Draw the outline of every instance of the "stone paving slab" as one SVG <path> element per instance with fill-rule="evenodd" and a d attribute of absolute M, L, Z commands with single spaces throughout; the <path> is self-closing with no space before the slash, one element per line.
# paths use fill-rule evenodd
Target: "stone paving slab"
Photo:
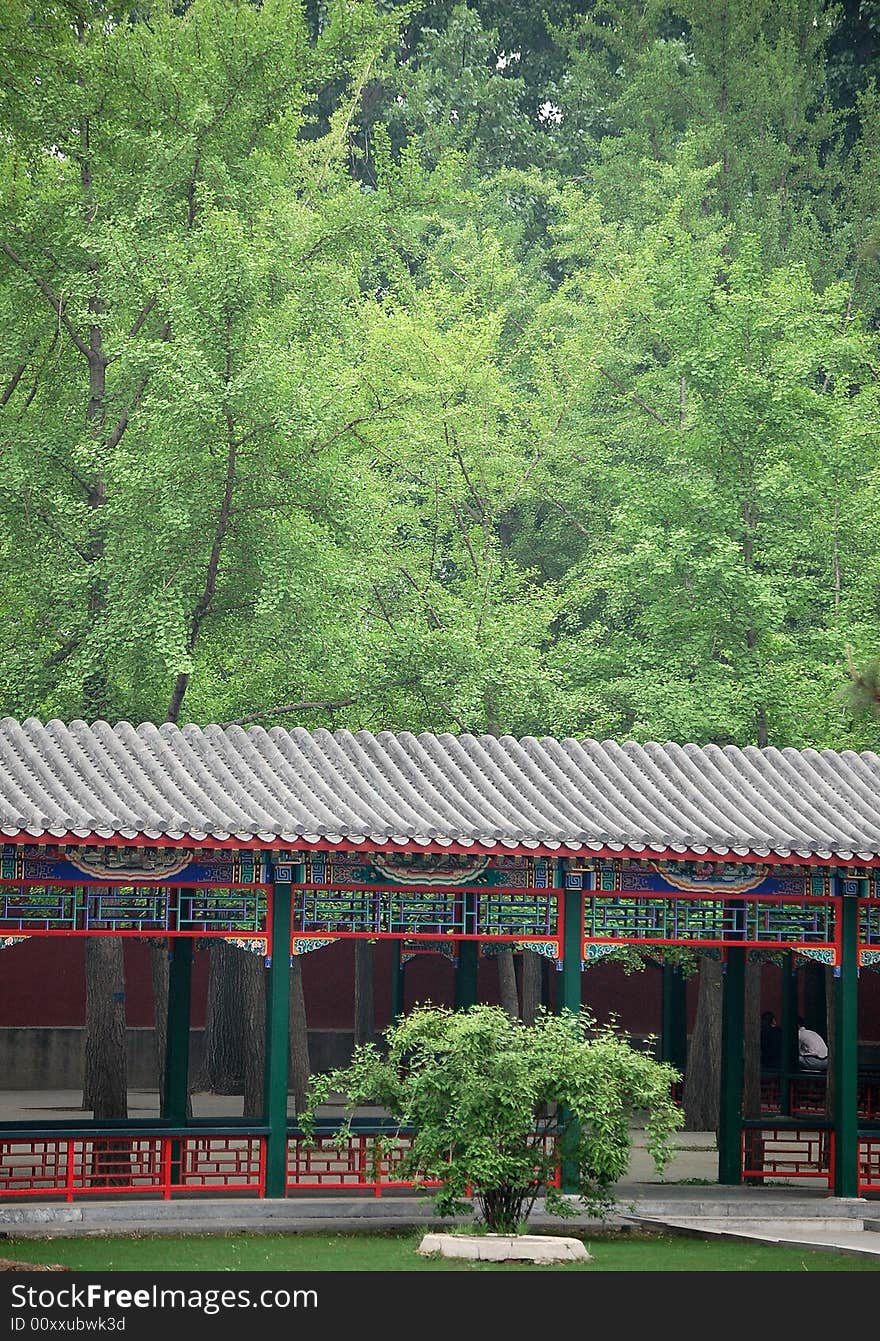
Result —
<path fill-rule="evenodd" d="M 872 1256 L 880 1269 L 880 1233 L 874 1232 L 875 1228 L 855 1219 L 845 1220 L 817 1217 L 811 1222 L 803 1220 L 742 1220 L 734 1217 L 713 1221 L 707 1217 L 677 1218 L 633 1217 L 640 1226 L 705 1238 L 722 1238 L 745 1242 L 756 1241 L 785 1246 Z"/>

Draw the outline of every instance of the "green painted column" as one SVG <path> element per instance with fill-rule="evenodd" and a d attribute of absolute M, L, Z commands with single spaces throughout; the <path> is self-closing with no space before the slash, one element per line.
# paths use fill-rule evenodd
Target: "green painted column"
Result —
<path fill-rule="evenodd" d="M 188 937 L 171 938 L 169 956 L 169 982 L 164 1083 L 160 1116 L 175 1126 L 184 1126 L 187 1118 L 193 941 Z"/>
<path fill-rule="evenodd" d="M 563 955 L 562 972 L 558 975 L 556 1003 L 558 1013 L 567 1010 L 578 1013 L 582 1004 L 583 908 L 583 891 L 565 888 L 565 859 L 555 859 L 553 869 L 553 889 L 563 890 Z M 561 1192 L 573 1194 L 578 1190 L 577 1166 L 574 1161 L 566 1157 L 566 1149 L 564 1144 L 561 1153 Z M 563 1123 L 568 1120 L 569 1114 L 563 1109 L 559 1116 Z M 577 1128 L 570 1132 L 571 1137 L 577 1138 Z"/>
<path fill-rule="evenodd" d="M 454 1005 L 457 1010 L 465 1010 L 477 1003 L 477 978 L 479 941 L 458 941 L 458 960 L 455 971 Z"/>
<path fill-rule="evenodd" d="M 679 966 L 675 964 L 662 964 L 662 1011 L 660 1051 L 661 1060 L 670 1063 L 683 1074 L 686 1062 L 687 1043 L 686 1022 L 686 982 Z"/>
<path fill-rule="evenodd" d="M 264 1076 L 264 1120 L 268 1127 L 266 1174 L 266 1197 L 279 1198 L 286 1196 L 288 1071 L 291 919 L 291 882 L 275 880 L 275 870 L 273 866 L 271 926 L 271 955 L 267 968 L 265 1069 Z M 281 868 L 290 873 L 291 867 Z"/>
<path fill-rule="evenodd" d="M 723 973 L 720 1097 L 718 1142 L 719 1160 L 719 1183 L 725 1185 L 739 1185 L 742 1180 L 742 1119 L 745 977 L 746 950 L 732 947 L 727 950 L 727 958 Z"/>
<path fill-rule="evenodd" d="M 841 919 L 841 963 L 834 969 L 835 1011 L 835 1035 L 830 1061 L 834 1069 L 835 1195 L 842 1197 L 858 1197 L 858 1121 L 857 1102 L 858 1080 L 858 900 L 856 892 L 850 893 L 844 891 L 845 882 L 838 877 L 837 886 L 840 896 L 838 915 Z"/>
<path fill-rule="evenodd" d="M 566 1009 L 579 1013 L 582 1003 L 583 910 L 583 890 L 565 889 L 564 859 L 557 859 L 554 863 L 554 873 L 553 888 L 563 891 L 563 965 L 557 993 L 557 1008 L 559 1012 Z"/>
<path fill-rule="evenodd" d="M 392 945 L 391 993 L 391 1021 L 395 1024 L 404 1013 L 405 967 L 402 961 L 402 954 L 403 946 L 401 940 L 393 940 Z"/>

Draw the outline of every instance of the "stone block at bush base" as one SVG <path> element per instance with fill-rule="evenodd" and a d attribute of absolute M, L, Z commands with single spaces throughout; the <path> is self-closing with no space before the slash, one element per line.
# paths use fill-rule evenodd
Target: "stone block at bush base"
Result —
<path fill-rule="evenodd" d="M 520 1235 L 463 1235 L 440 1233 L 428 1233 L 423 1236 L 418 1251 L 422 1255 L 438 1254 L 444 1257 L 471 1260 L 502 1261 L 530 1261 L 538 1264 L 583 1261 L 592 1260 L 580 1239 L 554 1236 Z"/>

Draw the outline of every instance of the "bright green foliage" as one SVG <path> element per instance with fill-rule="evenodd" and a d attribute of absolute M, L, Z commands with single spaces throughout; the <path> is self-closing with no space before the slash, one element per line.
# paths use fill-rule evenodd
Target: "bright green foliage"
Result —
<path fill-rule="evenodd" d="M 323 41 L 309 47 L 295 0 L 274 0 L 259 7 L 230 0 L 198 0 L 182 14 L 163 0 L 129 20 L 94 0 L 74 25 L 53 9 L 36 33 L 27 8 L 5 14 L 0 42 L 27 52 L 0 165 L 6 372 L 12 380 L 4 413 L 2 513 L 7 626 L 13 631 L 1 671 L 4 703 L 11 711 L 164 718 L 173 687 L 199 664 L 196 714 L 233 714 L 242 699 L 227 686 L 286 642 L 305 648 L 329 610 L 350 618 L 361 590 L 352 556 L 374 506 L 351 427 L 360 390 L 361 271 L 385 246 L 376 201 L 359 190 L 346 169 L 345 116 L 386 33 L 368 5 L 335 5 Z M 323 134 L 309 120 L 313 90 L 342 69 L 340 111 Z M 296 693 L 310 697 L 308 653 L 291 677 Z M 327 619 L 328 642 L 341 637 Z"/>
<path fill-rule="evenodd" d="M 543 414 L 553 434 L 533 475 L 532 528 L 520 527 L 515 543 L 521 562 L 540 566 L 564 589 L 563 634 L 547 660 L 568 666 L 567 686 L 556 700 L 555 734 L 591 720 L 591 733 L 619 736 L 791 744 L 831 743 L 843 728 L 835 697 L 847 631 L 859 620 L 866 573 L 875 571 L 877 513 L 868 446 L 876 432 L 875 338 L 852 314 L 844 285 L 817 293 L 803 266 L 766 267 L 757 239 L 743 239 L 737 259 L 725 259 L 729 230 L 717 219 L 682 225 L 683 205 L 702 174 L 676 180 L 664 171 L 647 187 L 654 219 L 640 230 L 607 223 L 591 198 L 570 190 L 558 238 L 573 273 L 539 313 L 532 365 Z"/>
<path fill-rule="evenodd" d="M 592 1214 L 602 1214 L 613 1204 L 612 1188 L 628 1168 L 631 1118 L 645 1112 L 648 1147 L 660 1171 L 671 1156 L 669 1138 L 683 1121 L 669 1088 L 679 1073 L 636 1049 L 610 1026 L 598 1028 L 589 1013 L 540 1014 L 534 1026 L 523 1026 L 498 1007 L 476 1006 L 464 1012 L 421 1006 L 385 1032 L 386 1050 L 367 1045 L 356 1048 L 351 1066 L 317 1078 L 312 1085 L 309 1110 L 301 1120 L 307 1131 L 313 1128 L 315 1110 L 333 1090 L 343 1092 L 352 1108 L 367 1102 L 381 1103 L 401 1125 L 415 1128 L 412 1150 L 406 1153 L 406 1172 L 425 1180 L 442 1180 L 435 1207 L 444 1216 L 467 1208 L 463 1200 L 470 1188 L 491 1231 L 516 1232 L 538 1195 L 546 1195 L 548 1209 L 561 1215 L 573 1213 L 572 1203 L 547 1184 L 554 1175 L 560 1148 L 577 1169 L 579 1201 Z"/>
<path fill-rule="evenodd" d="M 865 60 L 844 76 L 838 39 L 849 18 L 818 1 L 576 5 L 327 3 L 153 0 L 131 12 L 97 0 L 68 11 L 14 0 L 0 14 L 0 57 L 11 74 L 0 92 L 0 453 L 0 594 L 7 632 L 0 660 L 0 705 L 14 714 L 274 721 L 351 726 L 856 746 L 876 741 L 876 725 L 842 701 L 847 647 L 865 665 L 878 647 L 880 480 L 877 473 L 878 111 Z M 107 361 L 96 389 L 88 360 L 96 349 Z"/>

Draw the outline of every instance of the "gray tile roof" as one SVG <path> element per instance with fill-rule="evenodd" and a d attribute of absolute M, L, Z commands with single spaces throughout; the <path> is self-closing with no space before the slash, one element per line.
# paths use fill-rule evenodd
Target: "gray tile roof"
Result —
<path fill-rule="evenodd" d="M 119 724 L 4 719 L 0 720 L 0 832 L 10 838 L 43 837 L 258 840 L 282 846 L 325 839 L 332 843 L 461 844 L 483 850 L 525 845 L 570 851 L 610 849 L 650 853 L 666 850 L 704 854 L 865 859 L 880 855 L 880 757 L 874 753 L 549 739 L 293 729 Z"/>

